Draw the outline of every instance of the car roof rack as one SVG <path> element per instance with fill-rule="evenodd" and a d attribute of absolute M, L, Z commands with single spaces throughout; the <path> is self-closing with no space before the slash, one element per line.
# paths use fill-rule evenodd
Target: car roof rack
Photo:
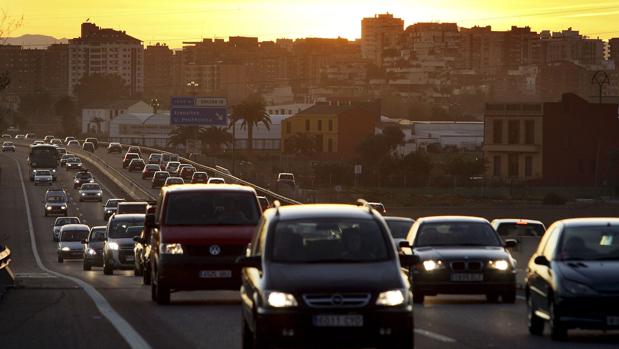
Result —
<path fill-rule="evenodd" d="M 368 212 L 371 214 L 373 214 L 372 208 L 368 201 L 367 201 L 363 199 L 359 198 L 357 201 L 357 206 L 362 206 L 368 209 Z"/>
<path fill-rule="evenodd" d="M 281 205 L 280 201 L 279 200 L 275 200 L 272 204 L 276 211 L 275 215 L 278 216 L 280 215 L 279 209 Z"/>

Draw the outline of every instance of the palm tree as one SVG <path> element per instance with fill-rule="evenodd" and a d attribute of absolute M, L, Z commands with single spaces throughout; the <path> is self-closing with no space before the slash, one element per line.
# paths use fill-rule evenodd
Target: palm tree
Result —
<path fill-rule="evenodd" d="M 167 140 L 167 145 L 171 147 L 176 147 L 180 145 L 186 146 L 187 140 L 192 138 L 195 134 L 195 127 L 185 126 L 180 126 L 175 128 L 170 132 L 168 142 Z"/>
<path fill-rule="evenodd" d="M 296 133 L 285 139 L 284 143 L 285 149 L 285 153 L 306 156 L 310 156 L 322 152 L 322 145 L 320 139 L 317 135 L 313 135 L 304 133 Z"/>
<path fill-rule="evenodd" d="M 199 138 L 202 140 L 203 150 L 205 145 L 208 146 L 208 150 L 219 152 L 222 146 L 232 144 L 233 140 L 233 135 L 224 128 L 210 126 L 210 127 L 200 130 Z"/>
<path fill-rule="evenodd" d="M 233 128 L 237 121 L 241 121 L 241 129 L 247 129 L 248 135 L 248 151 L 252 152 L 253 146 L 253 129 L 262 123 L 269 130 L 272 123 L 270 116 L 266 111 L 264 102 L 262 98 L 250 97 L 235 107 L 234 107 L 232 115 L 232 124 Z"/>

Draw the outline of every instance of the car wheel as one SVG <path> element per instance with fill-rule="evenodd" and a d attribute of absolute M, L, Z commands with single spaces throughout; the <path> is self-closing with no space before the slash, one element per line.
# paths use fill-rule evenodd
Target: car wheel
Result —
<path fill-rule="evenodd" d="M 503 303 L 510 304 L 514 304 L 516 300 L 516 290 L 513 290 L 502 294 L 501 297 Z"/>
<path fill-rule="evenodd" d="M 403 336 L 397 339 L 378 346 L 378 349 L 410 349 L 414 348 L 414 332 L 409 335 Z"/>
<path fill-rule="evenodd" d="M 48 213 L 46 211 L 44 214 L 45 217 L 48 217 Z"/>
<path fill-rule="evenodd" d="M 62 256 L 59 254 L 57 259 L 58 263 L 63 263 L 64 260 Z"/>
<path fill-rule="evenodd" d="M 539 336 L 543 334 L 544 326 L 544 320 L 536 315 L 531 295 L 527 300 L 528 329 L 530 334 Z"/>
<path fill-rule="evenodd" d="M 113 275 L 113 273 L 114 271 L 112 266 L 104 258 L 103 267 L 103 271 L 104 275 Z"/>
<path fill-rule="evenodd" d="M 549 324 L 551 337 L 553 340 L 560 341 L 567 339 L 567 328 L 561 322 L 559 318 L 559 312 L 553 300 L 551 298 L 549 307 L 550 311 L 550 317 Z"/>
<path fill-rule="evenodd" d="M 87 263 L 85 259 L 83 265 L 83 270 L 85 271 L 89 271 L 91 270 L 91 266 L 88 262 Z"/>
<path fill-rule="evenodd" d="M 253 348 L 256 349 L 267 349 L 271 348 L 271 346 L 268 340 L 268 337 L 264 335 L 257 333 L 258 332 L 253 332 L 253 340 L 252 338 L 253 344 Z"/>
<path fill-rule="evenodd" d="M 489 293 L 485 295 L 488 302 L 493 303 L 494 303 L 498 302 L 499 298 L 499 294 L 495 293 Z"/>
<path fill-rule="evenodd" d="M 157 280 L 157 282 L 151 282 L 151 297 L 153 301 L 160 305 L 166 305 L 170 303 L 170 289 L 161 286 L 156 274 L 153 274 L 151 281 Z"/>
<path fill-rule="evenodd" d="M 425 295 L 420 291 L 416 291 L 418 292 L 413 292 L 413 302 L 417 304 L 423 304 L 424 302 Z"/>
<path fill-rule="evenodd" d="M 254 349 L 253 334 L 253 333 L 249 327 L 249 326 L 243 317 L 241 319 L 243 323 L 242 332 L 242 348 L 245 349 Z"/>

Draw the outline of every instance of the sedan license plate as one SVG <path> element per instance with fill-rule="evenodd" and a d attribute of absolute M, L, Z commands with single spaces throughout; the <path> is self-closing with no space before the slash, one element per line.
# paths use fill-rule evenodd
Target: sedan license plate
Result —
<path fill-rule="evenodd" d="M 481 273 L 452 273 L 450 276 L 450 280 L 456 282 L 476 282 L 483 281 L 483 274 Z"/>
<path fill-rule="evenodd" d="M 619 316 L 608 316 L 607 319 L 607 325 L 610 326 L 615 327 L 619 327 Z"/>
<path fill-rule="evenodd" d="M 204 270 L 199 273 L 200 278 L 231 278 L 232 274 L 230 270 Z"/>
<path fill-rule="evenodd" d="M 363 327 L 363 315 L 315 315 L 313 318 L 313 325 L 316 327 Z"/>
<path fill-rule="evenodd" d="M 126 261 L 133 261 L 135 260 L 133 255 L 127 255 L 125 258 Z"/>

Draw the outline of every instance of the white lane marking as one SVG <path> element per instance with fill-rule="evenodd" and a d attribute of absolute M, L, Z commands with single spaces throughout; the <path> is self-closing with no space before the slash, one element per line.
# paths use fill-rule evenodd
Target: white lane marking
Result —
<path fill-rule="evenodd" d="M 526 302 L 526 297 L 518 295 L 517 294 L 516 299 L 521 300 L 525 300 Z"/>
<path fill-rule="evenodd" d="M 15 273 L 15 276 L 19 279 L 29 278 L 27 279 L 35 278 L 57 278 L 56 276 L 48 274 L 49 273 Z"/>
<path fill-rule="evenodd" d="M 456 340 L 450 337 L 449 337 L 429 331 L 421 329 L 415 329 L 414 331 L 416 334 L 424 336 L 441 342 L 448 343 L 456 343 Z"/>
<path fill-rule="evenodd" d="M 28 222 L 30 241 L 33 254 L 38 267 L 43 271 L 52 275 L 72 281 L 80 286 L 93 301 L 100 312 L 111 324 L 119 333 L 131 348 L 150 349 L 150 345 L 140 335 L 121 315 L 117 313 L 106 299 L 92 286 L 81 279 L 53 271 L 44 266 L 39 255 L 38 248 L 35 241 L 33 222 L 28 200 L 26 188 L 23 178 L 21 167 L 18 161 L 14 159 L 17 166 L 23 194 Z"/>

